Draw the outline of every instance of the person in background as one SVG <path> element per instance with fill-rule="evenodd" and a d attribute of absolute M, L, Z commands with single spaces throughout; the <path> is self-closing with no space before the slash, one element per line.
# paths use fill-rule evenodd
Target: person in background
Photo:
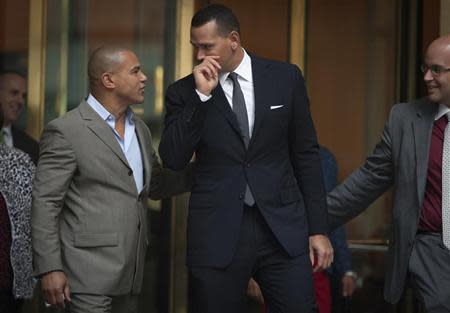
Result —
<path fill-rule="evenodd" d="M 0 109 L 3 113 L 4 119 L 4 124 L 0 131 L 0 136 L 6 145 L 19 149 L 27 153 L 31 158 L 35 165 L 36 164 L 39 156 L 39 146 L 37 142 L 23 131 L 22 131 L 13 125 L 18 119 L 24 108 L 26 100 L 27 90 L 27 82 L 25 77 L 21 73 L 12 71 L 4 71 L 0 73 Z"/>
<path fill-rule="evenodd" d="M 35 282 L 32 276 L 32 259 L 31 236 L 31 194 L 35 167 L 29 156 L 16 148 L 12 148 L 0 141 L 0 312 L 15 313 L 21 311 L 23 299 L 32 298 Z M 0 129 L 3 125 L 3 114 L 0 109 Z"/>

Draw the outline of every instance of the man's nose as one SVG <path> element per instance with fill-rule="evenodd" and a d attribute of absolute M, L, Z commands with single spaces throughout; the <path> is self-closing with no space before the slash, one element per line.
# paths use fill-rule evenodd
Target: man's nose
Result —
<path fill-rule="evenodd" d="M 148 78 L 142 71 L 141 74 L 141 80 L 142 82 L 146 82 L 148 79 Z"/>
<path fill-rule="evenodd" d="M 424 74 L 424 81 L 432 81 L 434 77 L 433 76 L 430 69 L 428 69 L 424 72 L 423 76 Z"/>
<path fill-rule="evenodd" d="M 197 52 L 197 53 L 196 57 L 198 61 L 202 61 L 205 57 L 206 55 L 202 49 L 198 49 Z"/>

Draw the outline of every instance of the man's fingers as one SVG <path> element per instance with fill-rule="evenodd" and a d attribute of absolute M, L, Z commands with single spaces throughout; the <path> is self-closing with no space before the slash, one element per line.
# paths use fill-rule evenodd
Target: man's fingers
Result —
<path fill-rule="evenodd" d="M 202 63 L 207 64 L 211 64 L 215 69 L 219 70 L 221 69 L 221 65 L 219 64 L 218 59 L 221 57 L 217 56 L 207 56 L 202 62 Z"/>
<path fill-rule="evenodd" d="M 309 251 L 310 250 L 309 254 L 311 263 L 311 265 L 313 266 L 313 270 L 315 266 L 316 266 L 315 261 L 315 255 L 314 250 L 310 247 Z"/>
<path fill-rule="evenodd" d="M 315 272 L 323 270 L 324 258 L 323 254 L 319 253 L 317 254 L 316 255 L 316 263 L 313 268 L 314 273 Z"/>
<path fill-rule="evenodd" d="M 68 284 L 66 284 L 64 288 L 64 296 L 66 300 L 66 301 L 71 302 L 70 292 L 70 288 Z"/>
<path fill-rule="evenodd" d="M 318 251 L 316 255 L 316 263 L 314 267 L 313 268 L 314 272 L 323 270 L 331 266 L 331 264 L 333 260 L 333 250 L 331 249 L 323 249 L 325 250 Z"/>
<path fill-rule="evenodd" d="M 59 291 L 56 295 L 56 300 L 57 304 L 56 302 L 57 307 L 61 308 L 65 308 L 65 303 L 64 299 L 65 301 L 64 291 L 63 290 Z"/>

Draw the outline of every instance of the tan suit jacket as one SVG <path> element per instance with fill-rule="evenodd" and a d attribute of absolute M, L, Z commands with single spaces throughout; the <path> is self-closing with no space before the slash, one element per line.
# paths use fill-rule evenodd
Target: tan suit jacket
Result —
<path fill-rule="evenodd" d="M 145 254 L 148 245 L 146 212 L 144 208 L 144 202 L 148 196 L 157 199 L 187 190 L 190 186 L 190 175 L 180 175 L 162 169 L 153 148 L 150 131 L 142 120 L 135 118 L 136 132 L 140 145 L 144 170 L 144 189 L 138 194 L 132 171 L 111 129 L 106 123 L 86 102 L 82 102 L 77 108 L 48 124 L 43 133 L 40 146 L 41 152 L 33 191 L 32 230 L 35 276 L 51 271 L 60 270 L 65 272 L 72 292 L 79 293 L 114 295 L 140 292 Z"/>

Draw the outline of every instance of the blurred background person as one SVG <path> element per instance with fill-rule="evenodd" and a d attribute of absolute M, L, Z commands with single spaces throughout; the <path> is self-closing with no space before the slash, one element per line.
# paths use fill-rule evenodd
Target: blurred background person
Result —
<path fill-rule="evenodd" d="M 10 147 L 14 147 L 27 153 L 31 158 L 34 164 L 37 164 L 39 153 L 39 147 L 37 142 L 23 131 L 14 126 L 14 124 L 20 116 L 24 108 L 27 94 L 27 80 L 20 72 L 10 71 L 9 70 L 0 72 L 0 108 L 4 117 L 4 123 L 0 137 L 2 137 L 5 144 Z"/>
<path fill-rule="evenodd" d="M 0 312 L 16 313 L 21 311 L 23 300 L 32 297 L 34 285 L 32 274 L 31 233 L 30 223 L 31 215 L 31 194 L 33 177 L 35 168 L 29 156 L 20 150 L 9 147 L 0 140 Z M 3 125 L 3 115 L 0 109 L 0 129 Z"/>

